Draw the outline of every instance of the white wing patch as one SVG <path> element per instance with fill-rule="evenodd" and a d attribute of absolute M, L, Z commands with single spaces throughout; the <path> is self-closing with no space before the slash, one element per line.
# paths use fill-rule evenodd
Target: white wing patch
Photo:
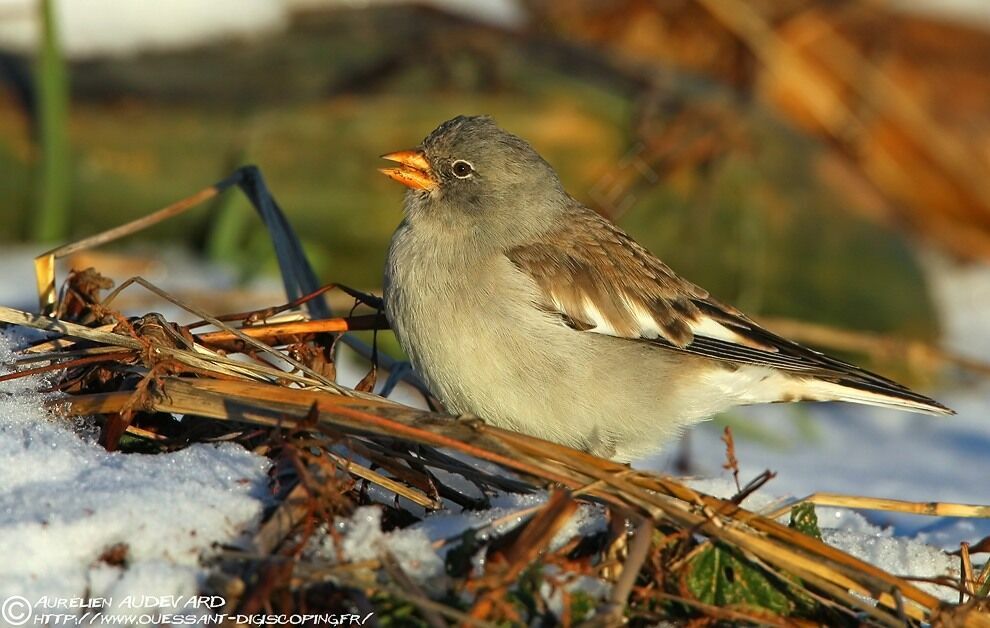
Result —
<path fill-rule="evenodd" d="M 754 349 L 776 353 L 778 349 L 751 340 L 732 330 L 710 317 L 702 315 L 698 320 L 689 323 L 689 327 L 694 335 L 720 340 Z"/>
<path fill-rule="evenodd" d="M 582 302 L 584 318 L 589 322 L 594 324 L 595 326 L 586 331 L 619 337 L 622 335 L 609 322 L 602 314 L 589 297 L 585 296 Z"/>
<path fill-rule="evenodd" d="M 775 352 L 774 348 L 750 340 L 708 316 L 702 315 L 695 319 L 686 321 L 693 335 L 715 339 L 763 351 Z M 665 336 L 651 311 L 623 297 L 623 305 L 636 322 L 638 337 L 650 340 Z M 582 318 L 595 326 L 586 331 L 612 336 L 623 337 L 608 321 L 597 308 L 592 300 L 586 297 L 582 302 Z M 554 298 L 554 306 L 562 310 L 562 305 Z"/>
<path fill-rule="evenodd" d="M 654 317 L 649 311 L 642 307 L 632 303 L 628 300 L 623 298 L 624 303 L 635 319 L 638 327 L 640 337 L 650 339 L 655 339 L 661 336 L 662 332 Z"/>

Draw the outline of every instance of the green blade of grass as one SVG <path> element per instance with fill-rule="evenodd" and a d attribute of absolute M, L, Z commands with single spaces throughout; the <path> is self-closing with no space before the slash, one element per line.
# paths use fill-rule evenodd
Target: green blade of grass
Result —
<path fill-rule="evenodd" d="M 31 227 L 31 237 L 41 241 L 49 241 L 63 239 L 68 236 L 70 226 L 69 221 L 70 159 L 67 123 L 69 91 L 67 71 L 62 57 L 52 0 L 42 0 L 41 5 L 42 34 L 36 70 L 36 82 L 38 91 L 37 110 L 39 129 L 40 157 L 36 211 Z"/>

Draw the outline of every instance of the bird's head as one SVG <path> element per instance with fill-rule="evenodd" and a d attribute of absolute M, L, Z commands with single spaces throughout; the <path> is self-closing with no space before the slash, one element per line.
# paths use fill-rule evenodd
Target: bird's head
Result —
<path fill-rule="evenodd" d="M 399 163 L 398 167 L 379 169 L 382 173 L 408 187 L 406 202 L 407 221 L 440 222 L 455 230 L 482 233 L 509 246 L 552 226 L 569 199 L 552 167 L 524 140 L 499 128 L 491 117 L 484 116 L 459 116 L 440 124 L 417 148 L 386 154 L 382 158 Z"/>

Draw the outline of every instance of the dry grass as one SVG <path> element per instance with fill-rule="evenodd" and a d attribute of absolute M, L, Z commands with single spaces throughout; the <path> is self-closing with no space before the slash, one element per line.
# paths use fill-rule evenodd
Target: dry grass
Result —
<path fill-rule="evenodd" d="M 355 390 L 336 384 L 335 346 L 344 331 L 384 327 L 376 299 L 353 292 L 356 308 L 349 317 L 314 317 L 305 310 L 330 287 L 262 311 L 215 316 L 186 307 L 200 321 L 182 326 L 155 314 L 127 319 L 111 305 L 122 288 L 137 285 L 182 308 L 179 301 L 138 278 L 103 297 L 110 284 L 93 270 L 72 273 L 60 291 L 55 291 L 54 257 L 80 245 L 70 245 L 39 258 L 39 290 L 43 305 L 56 315 L 35 315 L 0 306 L 0 322 L 45 330 L 51 338 L 26 349 L 8 379 L 30 373 L 52 373 L 53 387 L 65 393 L 53 407 L 63 417 L 97 416 L 104 448 L 164 453 L 197 442 L 234 441 L 274 460 L 273 491 L 279 504 L 267 514 L 248 551 L 228 551 L 216 565 L 210 587 L 226 597 L 229 612 L 365 609 L 387 625 L 583 623 L 587 625 L 652 624 L 661 621 L 782 625 L 987 625 L 990 569 L 975 572 L 970 555 L 987 544 L 960 549 L 962 579 L 941 583 L 959 591 L 959 605 L 944 604 L 912 580 L 866 563 L 820 541 L 810 505 L 798 503 L 767 517 L 739 505 L 770 476 L 761 476 L 727 501 L 696 491 L 672 477 L 643 471 L 465 417 L 415 409 L 371 393 L 378 372 L 375 366 Z M 512 514 L 522 522 L 508 532 L 480 537 L 469 532 L 438 544 L 446 550 L 447 579 L 443 595 L 427 594 L 387 552 L 370 561 L 329 560 L 304 551 L 312 535 L 327 535 L 336 543 L 335 521 L 367 503 L 379 506 L 388 529 L 406 527 L 435 511 L 484 509 L 494 494 L 546 491 L 543 504 Z M 917 504 L 851 496 L 814 495 L 805 502 L 938 515 L 987 517 L 987 507 L 952 504 Z M 599 604 L 563 589 L 563 615 L 554 619 L 539 593 L 541 585 L 559 586 L 564 575 L 587 575 L 610 584 L 609 598 Z M 607 530 L 556 545 L 551 541 L 582 504 L 595 504 L 608 522 Z M 152 222 L 146 220 L 88 239 L 98 244 Z M 183 210 L 212 195 L 209 189 L 171 207 Z M 728 469 L 737 470 L 730 433 L 726 434 Z M 471 568 L 470 556 L 482 553 L 486 559 L 482 570 Z M 790 510 L 791 526 L 776 520 Z"/>

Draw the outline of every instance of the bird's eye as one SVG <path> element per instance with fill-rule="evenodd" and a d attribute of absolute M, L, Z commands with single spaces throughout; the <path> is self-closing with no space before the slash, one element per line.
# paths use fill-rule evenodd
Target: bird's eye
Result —
<path fill-rule="evenodd" d="M 465 178 L 469 176 L 474 172 L 471 164 L 463 160 L 458 160 L 452 163 L 452 170 L 455 176 L 459 178 Z"/>

